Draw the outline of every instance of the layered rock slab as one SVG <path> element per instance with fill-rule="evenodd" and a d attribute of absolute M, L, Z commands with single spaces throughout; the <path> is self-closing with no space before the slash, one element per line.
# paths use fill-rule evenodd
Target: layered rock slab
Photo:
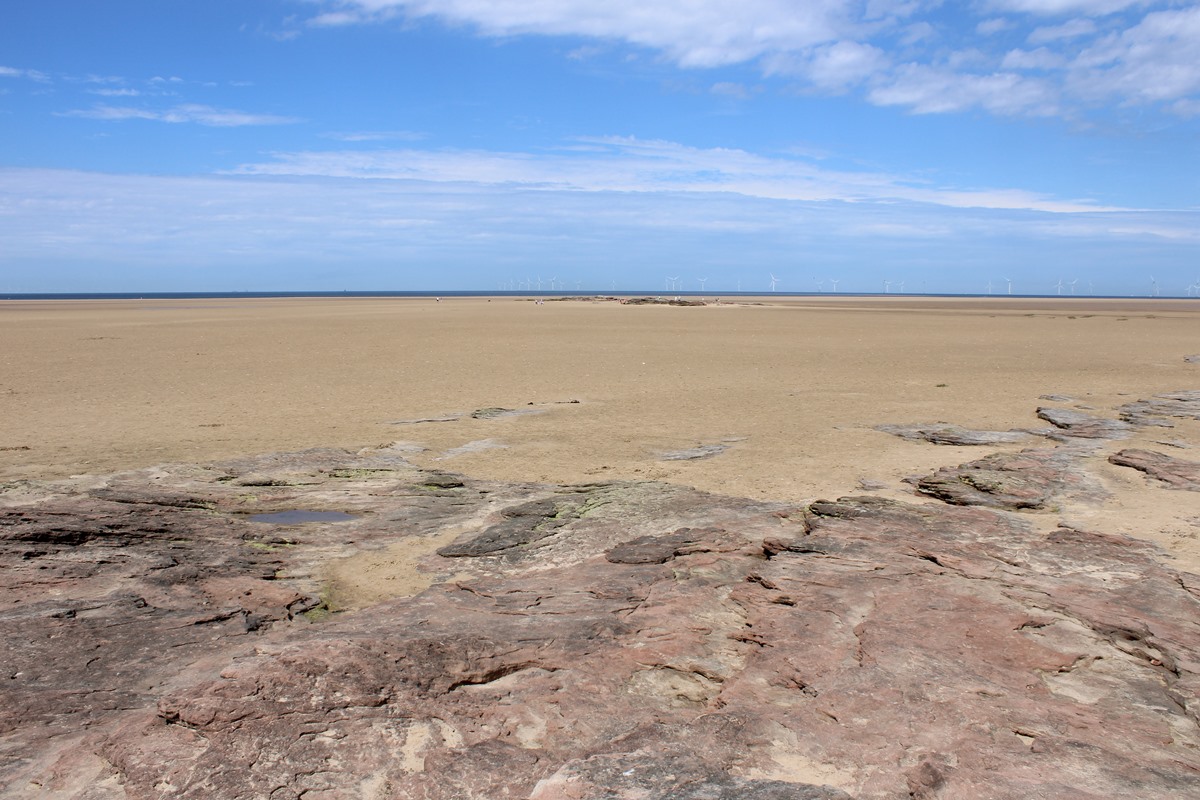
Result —
<path fill-rule="evenodd" d="M 955 424 L 938 422 L 939 423 L 894 424 L 876 425 L 876 430 L 894 435 L 909 441 L 924 441 L 939 445 L 968 446 L 977 446 L 1025 442 L 1032 438 L 1032 434 L 1022 431 L 994 431 L 967 429 Z"/>
<path fill-rule="evenodd" d="M 1108 458 L 1109 462 L 1119 466 L 1127 466 L 1138 470 L 1171 488 L 1195 491 L 1200 491 L 1200 463 L 1176 458 L 1151 451 L 1130 448 L 1118 452 Z"/>
<path fill-rule="evenodd" d="M 307 474 L 308 486 L 266 487 L 254 510 L 283 505 L 354 511 L 362 519 L 333 526 L 285 529 L 266 536 L 237 517 L 236 471 L 227 466 L 130 475 L 84 492 L 27 496 L 17 513 L 51 527 L 96 513 L 99 489 L 171 503 L 139 502 L 178 540 L 224 542 L 226 553 L 186 559 L 305 594 L 318 559 L 402 537 L 459 531 L 454 558 L 429 553 L 423 568 L 455 575 L 419 594 L 311 623 L 279 611 L 254 628 L 176 648 L 171 637 L 131 613 L 122 620 L 164 659 L 136 674 L 72 672 L 74 687 L 116 687 L 122 700 L 86 713 L 64 701 L 15 722 L 4 739 L 12 797 L 37 789 L 78 797 L 715 798 L 1088 797 L 1184 795 L 1200 780 L 1198 578 L 1163 568 L 1152 547 L 1132 540 L 1065 529 L 1042 535 L 1012 515 L 979 508 L 913 505 L 858 496 L 799 508 L 708 495 L 662 484 L 612 484 L 584 487 L 510 486 L 421 473 L 382 453 L 292 457 L 241 465 L 245 471 Z M 31 636 L 31 628 L 7 628 L 18 612 L 59 633 L 41 658 L 75 663 L 88 655 L 73 644 L 86 614 L 54 618 L 35 596 L 0 620 L 9 642 Z M 235 605 L 193 588 L 173 596 L 172 614 Z M 166 606 L 138 569 L 125 564 L 122 585 L 156 611 Z M 48 564 L 89 561 L 88 542 L 62 543 Z M 5 527 L 5 566 L 19 556 L 28 521 Z M 9 700 L 38 693 L 36 684 L 10 677 Z M 551 522 L 546 536 L 506 535 Z M 271 550 L 243 543 L 288 538 Z M 130 657 L 133 635 L 112 656 Z M 60 735 L 45 735 L 45 721 L 54 720 Z"/>
<path fill-rule="evenodd" d="M 957 466 L 941 468 L 931 475 L 916 480 L 917 491 L 954 505 L 979 506 L 1010 510 L 1056 510 L 1065 500 L 1096 501 L 1106 496 L 1104 490 L 1081 464 L 1092 451 L 1083 445 L 1065 445 L 1053 448 L 1024 450 L 1016 453 L 999 453 Z"/>

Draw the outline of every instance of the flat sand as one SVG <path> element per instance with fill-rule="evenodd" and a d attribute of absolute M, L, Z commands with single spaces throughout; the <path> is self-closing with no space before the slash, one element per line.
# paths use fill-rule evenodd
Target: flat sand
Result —
<path fill-rule="evenodd" d="M 631 306 L 608 302 L 532 302 L 526 299 L 282 299 L 0 302 L 0 482 L 107 472 L 173 461 L 205 461 L 258 452 L 332 446 L 354 448 L 401 441 L 417 465 L 508 481 L 571 483 L 626 479 L 661 479 L 720 493 L 793 502 L 860 493 L 860 481 L 870 481 L 876 494 L 914 500 L 903 478 L 1013 447 L 941 447 L 902 440 L 872 429 L 877 424 L 943 421 L 990 430 L 1047 427 L 1033 415 L 1038 405 L 1087 406 L 1108 417 L 1122 403 L 1160 392 L 1197 388 L 1200 366 L 1184 359 L 1200 350 L 1200 301 L 1175 300 L 848 298 L 762 298 L 702 307 Z M 1200 572 L 1200 493 L 1167 490 L 1134 471 L 1097 460 L 1096 469 L 1112 497 L 1104 503 L 1027 516 L 1047 528 L 1063 520 L 1095 530 L 1147 537 L 1165 546 L 1184 568 Z M 1200 461 L 1200 421 L 1178 420 L 1175 429 L 1145 428 L 1128 441 L 1102 444 L 1102 453 L 1136 445 Z M 701 460 L 664 460 L 665 453 L 723 444 L 727 450 Z M 491 419 L 450 418 L 490 406 L 534 412 Z M 1071 403 L 1038 400 L 1048 394 L 1069 396 Z M 1191 451 L 1158 443 L 1170 440 L 1191 443 Z"/>

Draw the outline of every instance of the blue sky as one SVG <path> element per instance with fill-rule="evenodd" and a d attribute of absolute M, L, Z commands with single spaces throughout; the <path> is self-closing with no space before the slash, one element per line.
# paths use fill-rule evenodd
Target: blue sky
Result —
<path fill-rule="evenodd" d="M 0 292 L 77 291 L 522 289 L 540 279 L 544 288 L 664 290 L 671 275 L 683 290 L 767 290 L 773 274 L 782 291 L 907 291 L 998 293 L 1068 294 L 1200 295 L 1200 3 L 1145 0 L 739 0 L 8 0 L 0 11 Z"/>

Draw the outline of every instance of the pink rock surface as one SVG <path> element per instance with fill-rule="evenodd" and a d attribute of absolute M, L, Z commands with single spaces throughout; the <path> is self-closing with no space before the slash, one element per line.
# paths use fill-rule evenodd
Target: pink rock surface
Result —
<path fill-rule="evenodd" d="M 511 486 L 423 473 L 382 452 L 357 455 L 321 451 L 206 468 L 186 466 L 117 476 L 92 489 L 24 487 L 0 517 L 5 605 L 0 621 L 6 642 L 2 784 L 5 795 L 104 798 L 493 798 L 666 800 L 931 797 L 1086 798 L 1188 796 L 1200 785 L 1200 578 L 1166 569 L 1152 546 L 1129 539 L 1061 528 L 1046 536 L 1010 512 L 854 496 L 800 508 L 720 497 L 654 482 L 577 487 Z M 447 530 L 463 531 L 454 544 L 424 556 L 423 569 L 452 578 L 411 596 L 309 622 L 299 610 L 317 604 L 319 566 L 330 557 Z M 284 485 L 261 485 L 254 510 L 317 509 L 354 512 L 351 523 L 275 528 L 245 521 L 243 474 L 277 476 Z"/>

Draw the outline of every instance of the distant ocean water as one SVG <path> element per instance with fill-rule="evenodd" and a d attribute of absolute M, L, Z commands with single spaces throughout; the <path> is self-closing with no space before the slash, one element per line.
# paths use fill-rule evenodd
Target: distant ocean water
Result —
<path fill-rule="evenodd" d="M 617 290 L 608 291 L 582 290 L 527 291 L 522 290 L 412 291 L 246 291 L 224 292 L 71 292 L 49 293 L 0 293 L 0 300 L 93 300 L 286 298 L 327 298 L 350 297 L 364 298 L 507 297 L 672 297 L 676 296 L 697 297 L 905 297 L 970 298 L 987 297 L 1016 299 L 1020 298 L 1051 297 L 1055 295 L 926 293 L 801 292 L 769 291 L 685 291 Z M 1067 296 L 1059 294 L 1060 299 L 1104 299 L 1112 296 L 1090 295 Z M 1161 299 L 1171 299 L 1164 295 Z"/>

